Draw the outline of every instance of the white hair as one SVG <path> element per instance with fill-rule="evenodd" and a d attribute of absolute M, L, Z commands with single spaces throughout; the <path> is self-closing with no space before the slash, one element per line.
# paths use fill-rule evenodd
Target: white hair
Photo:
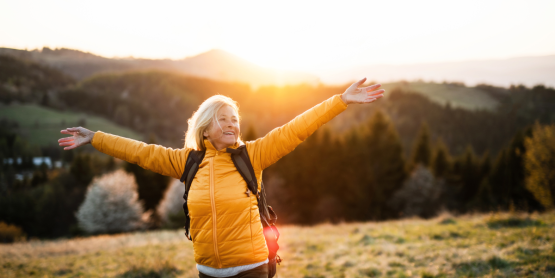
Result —
<path fill-rule="evenodd" d="M 193 116 L 188 121 L 188 129 L 185 135 L 185 139 L 184 148 L 191 148 L 195 150 L 205 150 L 204 140 L 205 138 L 203 134 L 208 128 L 212 121 L 216 119 L 218 110 L 225 105 L 227 105 L 234 109 L 240 120 L 239 113 L 239 108 L 237 102 L 227 96 L 219 95 L 214 95 L 206 100 L 200 105 L 198 110 L 194 112 Z M 238 143 L 243 144 L 239 134 Z M 215 121 L 219 126 L 219 121 Z"/>

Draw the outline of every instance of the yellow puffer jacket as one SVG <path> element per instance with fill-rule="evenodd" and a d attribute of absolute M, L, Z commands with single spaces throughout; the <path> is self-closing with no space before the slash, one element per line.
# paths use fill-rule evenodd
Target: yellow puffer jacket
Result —
<path fill-rule="evenodd" d="M 193 241 L 195 260 L 199 264 L 216 268 L 226 268 L 257 263 L 266 260 L 268 255 L 259 214 L 256 197 L 252 194 L 248 196 L 246 183 L 232 162 L 230 154 L 222 150 L 217 150 L 205 139 L 206 154 L 192 183 L 188 198 L 188 205 L 191 222 L 191 234 Z M 263 170 L 290 152 L 321 126 L 346 109 L 347 105 L 341 99 L 340 95 L 336 95 L 305 112 L 286 124 L 273 130 L 263 137 L 254 141 L 245 142 L 259 185 L 259 190 Z M 177 149 L 167 148 L 105 133 L 98 131 L 92 140 L 92 144 L 97 150 L 120 159 L 137 164 L 146 169 L 177 179 L 181 178 L 190 149 Z M 237 144 L 232 148 L 238 148 Z"/>

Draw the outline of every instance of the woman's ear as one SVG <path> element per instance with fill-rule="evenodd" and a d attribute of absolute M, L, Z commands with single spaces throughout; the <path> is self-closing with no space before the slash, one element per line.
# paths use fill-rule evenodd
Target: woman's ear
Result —
<path fill-rule="evenodd" d="M 206 128 L 205 126 L 203 133 L 202 133 L 205 138 L 208 137 L 208 131 L 211 127 L 212 125 L 212 121 Z"/>

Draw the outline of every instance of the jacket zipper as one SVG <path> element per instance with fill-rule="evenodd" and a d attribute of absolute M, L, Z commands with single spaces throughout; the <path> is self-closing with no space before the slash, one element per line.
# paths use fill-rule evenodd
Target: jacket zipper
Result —
<path fill-rule="evenodd" d="M 222 268 L 222 266 L 220 260 L 218 249 L 217 235 L 216 224 L 216 217 L 215 196 L 214 189 L 215 185 L 214 178 L 214 157 L 210 157 L 210 198 L 212 210 L 213 233 L 214 250 L 216 258 L 216 261 L 218 265 L 218 268 Z"/>

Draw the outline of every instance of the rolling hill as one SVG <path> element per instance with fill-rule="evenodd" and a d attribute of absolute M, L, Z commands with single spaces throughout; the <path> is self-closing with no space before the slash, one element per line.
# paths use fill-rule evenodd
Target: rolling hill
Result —
<path fill-rule="evenodd" d="M 12 130 L 27 140 L 31 145 L 40 146 L 57 145 L 57 139 L 68 136 L 60 133 L 60 130 L 70 127 L 83 126 L 91 130 L 95 131 L 99 130 L 138 140 L 144 140 L 145 137 L 125 127 L 118 125 L 113 122 L 97 116 L 93 116 L 85 113 L 65 112 L 59 111 L 49 108 L 43 107 L 33 104 L 15 104 L 11 105 L 0 105 L 0 121 L 11 126 Z"/>
<path fill-rule="evenodd" d="M 7 55 L 33 61 L 56 68 L 68 75 L 80 80 L 99 73 L 145 70 L 157 70 L 172 71 L 193 76 L 208 78 L 221 81 L 246 83 L 252 86 L 298 84 L 303 83 L 316 84 L 320 81 L 316 76 L 299 72 L 281 71 L 264 68 L 225 51 L 216 49 L 194 56 L 178 60 L 164 59 L 160 60 L 127 58 L 106 58 L 90 53 L 65 48 L 52 50 L 48 48 L 30 51 L 5 48 L 0 48 L 0 55 Z"/>
<path fill-rule="evenodd" d="M 314 69 L 307 73 L 288 71 L 281 71 L 264 68 L 225 51 L 216 49 L 190 57 L 178 60 L 162 59 L 118 58 L 108 58 L 85 52 L 69 49 L 51 49 L 46 47 L 41 50 L 34 50 L 30 51 L 6 48 L 0 48 L 0 55 L 8 55 L 31 60 L 56 68 L 73 77 L 80 80 L 98 73 L 131 71 L 136 70 L 154 70 L 175 71 L 180 73 L 222 81 L 247 83 L 255 88 L 266 85 L 291 85 L 303 83 L 315 85 L 321 82 L 327 84 L 344 84 L 364 76 L 382 83 L 403 80 L 413 81 L 418 80 L 432 81 L 438 83 L 445 82 L 462 82 L 468 85 L 473 86 L 483 83 L 498 86 L 507 87 L 513 84 L 523 84 L 527 86 L 534 86 L 540 84 L 550 87 L 555 87 L 555 55 L 520 57 L 505 59 L 499 59 L 430 63 L 390 65 L 362 65 L 357 67 L 330 69 Z"/>
<path fill-rule="evenodd" d="M 255 90 L 245 83 L 219 81 L 168 71 L 144 70 L 97 74 L 84 80 L 62 85 L 56 90 L 45 90 L 49 97 L 40 99 L 41 93 L 34 98 L 16 98 L 20 93 L 16 89 L 14 94 L 6 94 L 16 103 L 32 103 L 60 110 L 72 110 L 102 117 L 144 135 L 155 134 L 161 144 L 175 148 L 183 146 L 183 135 L 187 128 L 187 120 L 202 101 L 215 94 L 224 94 L 239 102 L 245 131 L 252 125 L 260 137 L 272 129 L 282 125 L 308 109 L 335 94 L 342 94 L 349 84 L 333 86 L 329 85 L 262 86 Z M 390 116 L 397 127 L 405 150 L 408 152 L 422 122 L 430 124 L 433 139 L 441 137 L 453 153 L 461 153 L 467 145 L 472 145 L 479 154 L 487 149 L 495 153 L 513 136 L 515 132 L 539 119 L 543 123 L 552 123 L 552 89 L 539 86 L 530 89 L 522 86 L 504 88 L 482 85 L 474 87 L 468 87 L 460 83 L 438 83 L 418 81 L 383 83 L 387 97 L 369 106 L 354 105 L 327 125 L 338 136 L 367 122 L 375 111 L 381 110 Z M 57 76 L 51 72 L 30 62 L 12 58 L 11 62 L 0 65 L 2 72 L 10 72 L 9 68 L 25 68 L 31 65 L 41 74 L 29 75 L 25 83 L 32 84 L 40 80 L 40 76 Z M 13 77 L 8 79 L 0 77 L 0 89 L 13 87 Z M 390 101 L 394 91 L 402 92 Z"/>

